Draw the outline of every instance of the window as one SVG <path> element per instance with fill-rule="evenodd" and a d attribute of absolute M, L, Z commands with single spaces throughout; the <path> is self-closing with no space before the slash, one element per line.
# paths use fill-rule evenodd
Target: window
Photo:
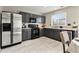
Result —
<path fill-rule="evenodd" d="M 66 26 L 66 13 L 61 13 L 53 15 L 51 17 L 51 26 Z"/>

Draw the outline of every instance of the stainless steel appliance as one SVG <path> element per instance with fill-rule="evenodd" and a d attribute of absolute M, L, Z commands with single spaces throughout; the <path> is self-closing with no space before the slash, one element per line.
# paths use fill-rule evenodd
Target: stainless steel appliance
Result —
<path fill-rule="evenodd" d="M 36 18 L 30 18 L 29 21 L 29 23 L 36 23 Z"/>
<path fill-rule="evenodd" d="M 16 43 L 23 41 L 22 40 L 22 15 L 18 14 L 12 14 L 13 27 L 13 32 L 12 30 L 13 38 L 13 44 Z"/>
<path fill-rule="evenodd" d="M 0 46 L 4 46 L 12 44 L 11 43 L 11 13 L 2 12 L 2 45 Z"/>
<path fill-rule="evenodd" d="M 2 38 L 0 39 L 2 39 L 1 42 L 1 47 L 10 46 L 14 44 L 18 43 L 22 41 L 22 34 L 21 36 L 22 32 L 22 16 L 20 14 L 10 13 L 6 12 L 2 12 L 2 17 L 1 15 L 2 21 L 2 25 L 1 23 L 2 27 L 1 25 L 2 29 L 2 33 L 0 34 L 2 34 Z"/>
<path fill-rule="evenodd" d="M 1 17 L 1 13 L 0 15 L 0 50 L 1 52 L 1 47 L 2 41 L 1 43 L 2 39 L 2 28 L 1 30 L 2 26 Z"/>
<path fill-rule="evenodd" d="M 39 38 L 39 30 L 38 25 L 34 24 L 29 24 L 28 27 L 31 28 L 31 39 Z"/>

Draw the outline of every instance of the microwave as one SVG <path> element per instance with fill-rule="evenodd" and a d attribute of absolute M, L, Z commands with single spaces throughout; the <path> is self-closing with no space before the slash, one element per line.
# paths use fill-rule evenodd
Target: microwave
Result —
<path fill-rule="evenodd" d="M 36 23 L 36 18 L 30 18 L 29 21 L 29 23 Z"/>

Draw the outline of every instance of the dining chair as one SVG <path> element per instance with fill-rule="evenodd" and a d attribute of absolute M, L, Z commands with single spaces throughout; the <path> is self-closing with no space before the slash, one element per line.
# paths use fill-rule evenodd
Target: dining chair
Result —
<path fill-rule="evenodd" d="M 64 53 L 68 53 L 67 49 L 70 43 L 69 34 L 68 36 L 68 31 L 62 31 L 61 33 L 60 31 L 60 36 L 63 47 L 63 51 Z"/>

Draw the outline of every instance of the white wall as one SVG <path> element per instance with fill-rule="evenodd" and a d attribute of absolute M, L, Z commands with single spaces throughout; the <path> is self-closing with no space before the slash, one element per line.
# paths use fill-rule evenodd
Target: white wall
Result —
<path fill-rule="evenodd" d="M 79 6 L 75 6 L 73 7 L 69 7 L 59 10 L 46 14 L 45 13 L 46 19 L 46 26 L 49 27 L 51 23 L 51 15 L 58 13 L 66 12 L 67 14 L 67 23 L 71 23 L 71 25 L 74 21 L 78 21 L 79 19 Z"/>

